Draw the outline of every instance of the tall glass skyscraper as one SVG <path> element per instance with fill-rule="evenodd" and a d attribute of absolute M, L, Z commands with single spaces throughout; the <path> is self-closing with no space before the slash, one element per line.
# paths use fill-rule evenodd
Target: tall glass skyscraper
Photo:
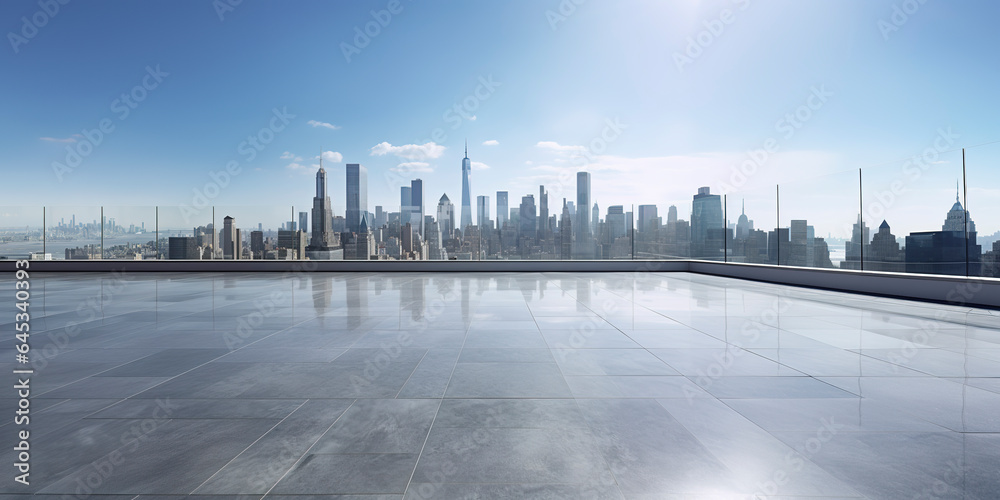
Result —
<path fill-rule="evenodd" d="M 346 211 L 345 215 L 348 232 L 358 233 L 360 229 L 360 225 L 362 214 L 367 211 L 367 169 L 359 164 L 347 164 L 346 173 Z"/>
<path fill-rule="evenodd" d="M 695 258 L 716 259 L 722 256 L 725 233 L 723 232 L 724 226 L 721 197 L 710 193 L 710 187 L 701 187 L 693 199 L 691 222 L 691 256 Z"/>
<path fill-rule="evenodd" d="M 410 204 L 410 219 L 411 225 L 414 229 L 419 231 L 420 235 L 424 237 L 424 229 L 423 225 L 424 219 L 424 209 L 422 179 L 416 179 L 411 181 Z"/>
<path fill-rule="evenodd" d="M 412 200 L 412 186 L 400 186 L 400 226 L 404 225 L 411 221 L 410 212 Z"/>
<path fill-rule="evenodd" d="M 489 197 L 484 195 L 477 196 L 477 225 L 481 231 L 490 223 L 489 204 Z"/>
<path fill-rule="evenodd" d="M 590 211 L 588 209 L 591 205 L 591 176 L 589 172 L 578 172 L 577 177 L 577 219 L 574 224 L 576 235 L 574 252 L 574 257 L 579 258 L 593 258 L 593 239 L 591 229 Z"/>
<path fill-rule="evenodd" d="M 522 197 L 522 201 L 519 208 L 519 213 L 520 237 L 528 237 L 533 239 L 536 237 L 537 225 L 537 220 L 535 199 L 533 195 L 527 195 Z"/>
<path fill-rule="evenodd" d="M 470 182 L 471 168 L 471 162 L 468 157 L 467 144 L 466 145 L 465 157 L 462 162 L 462 200 L 460 230 L 464 231 L 467 226 L 472 225 L 471 194 Z"/>
<path fill-rule="evenodd" d="M 547 204 L 548 195 L 545 191 L 544 186 L 540 184 L 539 189 L 539 200 L 538 205 L 539 209 L 538 213 L 537 232 L 537 239 L 541 241 L 547 238 L 549 219 L 548 202 Z"/>
<path fill-rule="evenodd" d="M 504 223 L 508 220 L 509 216 L 508 199 L 508 191 L 497 191 L 496 196 L 496 200 L 497 208 L 496 213 L 497 227 L 498 229 L 502 228 Z"/>

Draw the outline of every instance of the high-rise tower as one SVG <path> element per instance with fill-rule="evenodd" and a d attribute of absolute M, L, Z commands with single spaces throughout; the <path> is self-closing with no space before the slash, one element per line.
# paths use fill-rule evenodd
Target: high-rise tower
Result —
<path fill-rule="evenodd" d="M 497 191 L 496 196 L 496 202 L 497 206 L 496 213 L 497 229 L 502 228 L 504 223 L 509 219 L 508 192 L 506 191 Z"/>
<path fill-rule="evenodd" d="M 697 194 L 693 196 L 691 222 L 691 256 L 696 258 L 709 259 L 716 259 L 722 257 L 725 236 L 721 196 L 710 194 L 710 187 L 700 187 Z"/>
<path fill-rule="evenodd" d="M 540 242 L 545 240 L 548 236 L 549 215 L 547 199 L 548 199 L 548 193 L 546 193 L 543 185 L 539 185 L 539 208 L 537 226 L 537 238 Z"/>
<path fill-rule="evenodd" d="M 591 228 L 590 211 L 588 210 L 591 205 L 591 176 L 589 172 L 578 172 L 577 177 L 577 221 L 573 222 L 576 235 L 573 252 L 575 258 L 593 258 L 593 238 Z"/>
<path fill-rule="evenodd" d="M 359 164 L 347 164 L 346 169 L 346 211 L 345 215 L 347 228 L 348 232 L 358 233 L 360 229 L 361 216 L 367 211 L 367 169 Z"/>
<path fill-rule="evenodd" d="M 441 237 L 443 241 L 451 238 L 455 228 L 454 211 L 454 207 L 445 193 L 443 194 L 439 201 L 437 209 L 437 222 L 442 236 Z"/>
<path fill-rule="evenodd" d="M 466 143 L 465 157 L 462 162 L 462 200 L 460 230 L 464 231 L 466 227 L 473 224 L 472 220 L 471 197 L 470 179 L 471 171 L 471 162 L 468 157 L 467 142 Z"/>
<path fill-rule="evenodd" d="M 334 245 L 333 241 L 331 199 L 327 194 L 326 172 L 322 165 L 322 154 L 319 169 L 316 175 L 316 195 L 313 200 L 312 214 L 311 237 L 310 243 L 307 248 L 308 251 L 325 252 L 330 250 Z"/>

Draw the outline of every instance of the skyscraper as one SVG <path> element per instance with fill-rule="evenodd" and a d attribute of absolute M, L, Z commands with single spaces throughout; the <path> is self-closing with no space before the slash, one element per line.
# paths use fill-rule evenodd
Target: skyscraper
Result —
<path fill-rule="evenodd" d="M 537 225 L 536 216 L 536 207 L 533 195 L 525 195 L 522 199 L 519 209 L 520 233 L 519 237 L 527 237 L 533 240 L 536 238 Z"/>
<path fill-rule="evenodd" d="M 484 195 L 477 196 L 477 224 L 481 232 L 488 224 L 492 225 L 490 220 L 489 205 L 489 197 Z"/>
<path fill-rule="evenodd" d="M 411 221 L 410 213 L 412 200 L 412 186 L 400 186 L 400 224 L 403 225 Z"/>
<path fill-rule="evenodd" d="M 508 191 L 497 191 L 496 196 L 497 211 L 496 213 L 497 227 L 502 228 L 504 223 L 508 221 L 509 217 L 508 198 Z"/>
<path fill-rule="evenodd" d="M 257 231 L 252 231 L 250 237 L 250 243 L 251 259 L 263 259 L 265 246 L 264 245 L 263 232 L 259 230 Z"/>
<path fill-rule="evenodd" d="M 736 228 L 735 237 L 736 240 L 746 240 L 753 229 L 752 221 L 749 220 L 745 213 L 745 201 L 741 209 L 741 214 L 738 220 Z"/>
<path fill-rule="evenodd" d="M 563 207 L 559 226 L 560 240 L 560 258 L 564 260 L 568 260 L 572 258 L 572 217 L 569 210 L 567 201 L 563 197 Z"/>
<path fill-rule="evenodd" d="M 627 219 L 624 211 L 624 207 L 620 205 L 608 207 L 608 212 L 606 218 L 607 229 L 609 240 L 604 243 L 613 244 L 616 239 L 627 235 L 626 221 Z"/>
<path fill-rule="evenodd" d="M 471 196 L 470 178 L 471 172 L 471 161 L 468 157 L 467 142 L 466 144 L 465 157 L 462 162 L 462 192 L 461 223 L 459 229 L 464 231 L 467 226 L 472 225 Z"/>
<path fill-rule="evenodd" d="M 596 235 L 598 228 L 600 219 L 599 216 L 599 208 L 597 203 L 595 202 L 592 209 L 591 216 L 591 233 Z"/>
<path fill-rule="evenodd" d="M 308 212 L 298 212 L 298 230 L 304 231 L 308 231 Z M 261 230 L 260 228 L 257 230 Z"/>
<path fill-rule="evenodd" d="M 439 201 L 437 209 L 437 223 L 441 233 L 442 240 L 446 240 L 451 238 L 454 232 L 455 226 L 455 221 L 454 206 L 450 201 L 446 194 L 443 194 Z"/>
<path fill-rule="evenodd" d="M 575 229 L 576 235 L 573 252 L 575 258 L 593 258 L 593 242 L 589 207 L 591 207 L 591 177 L 589 172 L 578 172 L 577 177 L 577 198 L 576 202 L 577 212 L 577 220 L 575 224 Z"/>
<path fill-rule="evenodd" d="M 547 193 L 546 193 L 543 185 L 539 185 L 539 205 L 537 229 L 537 237 L 539 241 L 543 241 L 548 236 L 547 232 L 549 220 L 549 214 L 547 200 Z"/>
<path fill-rule="evenodd" d="M 345 215 L 347 226 L 347 231 L 357 233 L 360 228 L 361 217 L 363 213 L 367 211 L 367 169 L 359 164 L 347 164 L 346 169 L 346 211 Z"/>
<path fill-rule="evenodd" d="M 238 259 L 237 238 L 235 227 L 235 219 L 229 215 L 224 218 L 224 226 L 222 239 L 223 259 Z"/>
<path fill-rule="evenodd" d="M 640 205 L 638 209 L 638 232 L 646 232 L 658 229 L 653 227 L 653 222 L 657 217 L 657 209 L 656 205 Z"/>
<path fill-rule="evenodd" d="M 416 179 L 411 181 L 410 213 L 410 221 L 414 228 L 422 237 L 424 234 L 423 219 L 424 209 L 422 179 Z"/>
<path fill-rule="evenodd" d="M 322 156 L 319 169 L 316 175 L 316 195 L 313 200 L 311 234 L 310 243 L 306 250 L 314 252 L 330 252 L 333 246 L 332 220 L 331 201 L 327 193 L 326 173 L 322 165 Z M 316 253 L 315 258 L 330 258 L 329 256 Z"/>
<path fill-rule="evenodd" d="M 693 198 L 691 221 L 691 257 L 696 258 L 713 259 L 722 258 L 724 232 L 724 223 L 720 196 L 711 194 L 709 187 L 700 187 L 697 194 Z"/>

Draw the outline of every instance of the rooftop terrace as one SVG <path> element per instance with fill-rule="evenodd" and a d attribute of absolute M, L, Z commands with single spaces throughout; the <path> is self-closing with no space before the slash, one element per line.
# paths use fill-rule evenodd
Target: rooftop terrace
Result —
<path fill-rule="evenodd" d="M 175 498 L 149 495 L 230 495 L 234 498 L 443 498 L 663 498 L 706 499 L 789 498 L 994 498 L 1000 489 L 1000 319 L 999 311 L 800 288 L 690 273 L 320 273 L 294 275 L 235 273 L 49 273 L 32 275 L 31 486 L 14 483 L 11 468 L 0 480 L 5 499 L 30 492 L 53 498 Z M 10 388 L 2 395 L 4 462 L 14 464 L 16 393 Z M 12 323 L 6 323 L 0 369 L 16 370 Z"/>

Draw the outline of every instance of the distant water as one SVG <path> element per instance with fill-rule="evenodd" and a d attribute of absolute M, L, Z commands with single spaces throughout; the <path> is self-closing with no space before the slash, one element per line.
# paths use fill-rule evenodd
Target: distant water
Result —
<path fill-rule="evenodd" d="M 11 258 L 22 258 L 33 252 L 39 253 L 43 251 L 42 241 L 33 241 L 27 242 L 19 241 L 15 242 L 0 243 L 0 256 Z M 60 240 L 55 241 L 50 240 L 45 243 L 44 251 L 52 255 L 52 259 L 65 259 L 65 249 L 101 244 L 100 238 L 94 239 L 80 239 L 68 241 Z M 154 233 L 144 233 L 104 238 L 104 247 L 128 244 L 143 244 L 154 240 Z M 161 237 L 165 236 L 161 231 Z"/>
<path fill-rule="evenodd" d="M 841 247 L 830 249 L 830 258 L 835 267 L 840 267 L 840 262 L 844 261 L 846 256 L 846 250 L 843 246 L 839 246 Z"/>

